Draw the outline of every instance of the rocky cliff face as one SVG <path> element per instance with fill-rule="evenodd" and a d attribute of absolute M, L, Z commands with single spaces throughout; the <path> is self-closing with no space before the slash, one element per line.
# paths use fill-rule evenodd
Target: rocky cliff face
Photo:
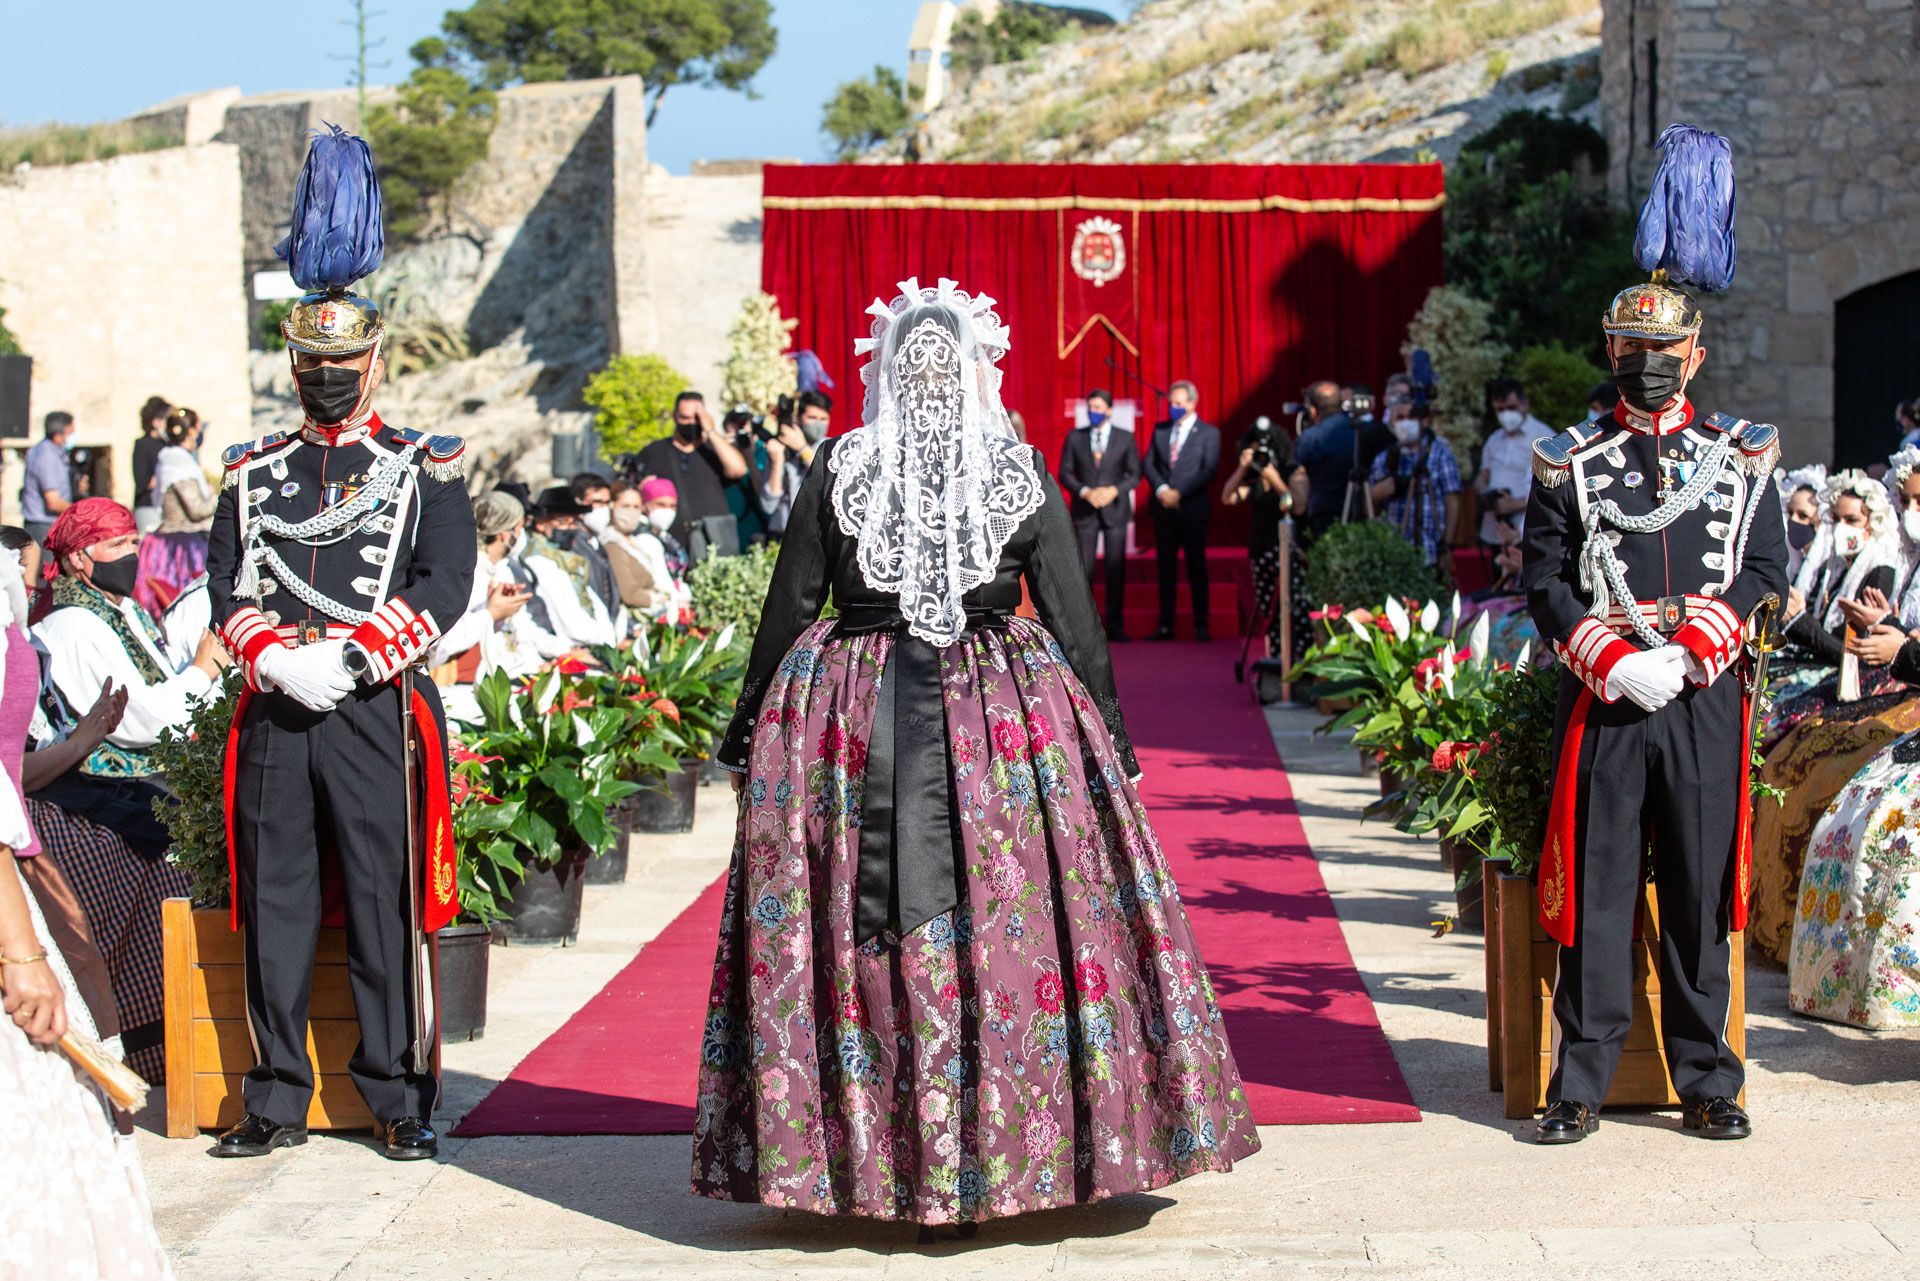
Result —
<path fill-rule="evenodd" d="M 1151 0 L 1126 24 L 1047 48 L 1027 61 L 990 68 L 932 112 L 912 144 L 923 160 L 1141 162 L 1402 162 L 1429 156 L 1450 161 L 1465 141 L 1514 108 L 1569 109 L 1591 116 L 1599 85 L 1600 0 Z"/>

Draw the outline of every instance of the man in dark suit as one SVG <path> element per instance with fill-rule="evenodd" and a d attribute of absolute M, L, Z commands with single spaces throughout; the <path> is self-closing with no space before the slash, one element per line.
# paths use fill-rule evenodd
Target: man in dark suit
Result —
<path fill-rule="evenodd" d="M 1106 627 L 1109 640 L 1124 641 L 1124 595 L 1126 534 L 1131 518 L 1132 495 L 1142 476 L 1140 456 L 1131 431 L 1115 428 L 1111 421 L 1112 397 L 1106 390 L 1094 390 L 1087 395 L 1088 426 L 1073 429 L 1065 441 L 1059 467 L 1059 481 L 1070 499 L 1070 508 L 1086 571 L 1091 580 L 1100 539 L 1105 537 Z"/>
<path fill-rule="evenodd" d="M 1178 574 L 1177 557 L 1184 550 L 1191 587 L 1196 635 L 1201 640 L 1210 639 L 1209 592 L 1206 531 L 1211 509 L 1211 490 L 1217 480 L 1220 440 L 1218 429 L 1197 417 L 1197 390 L 1191 381 L 1176 381 L 1169 392 L 1170 418 L 1156 425 L 1143 468 L 1153 490 L 1160 597 L 1160 625 L 1155 639 L 1172 639 Z"/>

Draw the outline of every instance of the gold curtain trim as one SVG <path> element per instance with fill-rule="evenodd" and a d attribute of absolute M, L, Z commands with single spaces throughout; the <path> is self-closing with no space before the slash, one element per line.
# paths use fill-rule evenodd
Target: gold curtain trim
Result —
<path fill-rule="evenodd" d="M 1250 213 L 1276 210 L 1299 213 L 1401 212 L 1405 213 L 1432 212 L 1445 204 L 1445 193 L 1430 198 L 1408 199 L 1369 198 L 1306 200 L 1278 195 L 1237 200 L 1179 199 L 1103 199 L 1079 196 L 1028 198 L 953 197 L 934 195 L 886 197 L 790 196 L 763 196 L 763 208 L 791 211 L 889 209 L 925 209 L 988 212 L 1037 212 L 1076 209 L 1141 212 L 1189 212 Z"/>

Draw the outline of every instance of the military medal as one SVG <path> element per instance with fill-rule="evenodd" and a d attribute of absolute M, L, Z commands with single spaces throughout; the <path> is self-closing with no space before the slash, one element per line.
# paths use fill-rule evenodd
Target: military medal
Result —
<path fill-rule="evenodd" d="M 1628 471 L 1623 478 L 1624 485 L 1628 488 L 1637 488 L 1644 482 L 1645 476 L 1640 471 Z"/>
<path fill-rule="evenodd" d="M 281 486 L 280 491 L 280 495 L 284 498 L 292 498 L 296 496 L 300 490 L 300 486 L 299 482 L 290 480 Z"/>

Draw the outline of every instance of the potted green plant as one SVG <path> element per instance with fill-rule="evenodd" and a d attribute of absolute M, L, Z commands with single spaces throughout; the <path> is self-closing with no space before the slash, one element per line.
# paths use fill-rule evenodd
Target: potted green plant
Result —
<path fill-rule="evenodd" d="M 1417 548 L 1390 526 L 1372 520 L 1332 527 L 1315 543 L 1309 565 L 1307 589 L 1309 600 L 1351 609 L 1370 607 L 1383 600 L 1425 600 L 1433 597 L 1439 586 L 1436 575 Z"/>
<path fill-rule="evenodd" d="M 635 800 L 635 830 L 648 833 L 682 833 L 693 829 L 700 768 L 730 721 L 744 675 L 745 656 L 730 625 L 715 634 L 657 623 L 631 650 L 597 650 L 597 656 L 617 679 L 634 673 L 642 677 L 649 696 L 633 703 L 645 729 L 658 731 L 675 762 L 670 766 L 648 765 L 641 774 L 647 788 Z"/>
<path fill-rule="evenodd" d="M 621 730 L 611 748 L 616 776 L 636 784 L 636 790 L 608 807 L 608 819 L 616 832 L 608 851 L 589 861 L 584 882 L 589 886 L 620 884 L 626 880 L 630 841 L 636 829 L 636 814 L 652 779 L 679 770 L 683 748 L 668 713 L 679 711 L 675 706 L 659 707 L 661 700 L 649 687 L 647 677 L 628 657 L 625 651 L 607 652 L 611 667 L 582 668 L 572 687 L 598 709 L 611 709 L 620 717 Z"/>
<path fill-rule="evenodd" d="M 638 785 L 619 777 L 614 748 L 625 726 L 622 712 L 597 705 L 573 687 L 573 679 L 551 668 L 517 686 L 500 670 L 489 674 L 474 685 L 484 724 L 465 739 L 472 754 L 457 765 L 469 784 L 511 807 L 490 821 L 501 823 L 497 837 L 513 848 L 498 852 L 493 866 L 510 873 L 494 937 L 505 942 L 566 945 L 577 939 L 586 861 L 611 846 L 617 830 L 608 820 L 608 808 L 634 792 Z M 508 852 L 521 865 L 516 873 L 505 856 Z"/>

